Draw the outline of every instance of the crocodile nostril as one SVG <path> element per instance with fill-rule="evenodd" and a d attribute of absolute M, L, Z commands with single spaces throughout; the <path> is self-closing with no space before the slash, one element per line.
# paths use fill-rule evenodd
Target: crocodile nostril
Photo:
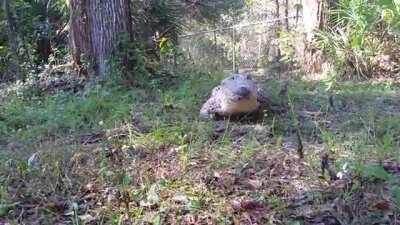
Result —
<path fill-rule="evenodd" d="M 250 95 L 250 91 L 247 87 L 243 87 L 243 86 L 239 88 L 236 92 L 236 94 L 242 97 L 246 98 Z"/>

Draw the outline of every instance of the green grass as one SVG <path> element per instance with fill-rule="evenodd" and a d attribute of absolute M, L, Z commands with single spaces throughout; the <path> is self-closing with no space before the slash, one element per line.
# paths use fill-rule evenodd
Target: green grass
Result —
<path fill-rule="evenodd" d="M 242 216 L 241 212 L 232 214 L 230 200 L 245 197 L 258 199 L 270 207 L 269 218 L 284 225 L 288 220 L 284 215 L 289 212 L 286 200 L 295 185 L 303 185 L 307 190 L 321 194 L 313 207 L 324 204 L 331 199 L 328 194 L 320 190 L 326 188 L 318 177 L 320 161 L 319 156 L 323 149 L 329 151 L 334 158 L 334 165 L 339 171 L 346 163 L 357 180 L 379 180 L 389 183 L 394 202 L 399 202 L 398 180 L 377 166 L 375 162 L 390 160 L 399 161 L 400 111 L 396 107 L 399 88 L 396 84 L 344 83 L 329 90 L 324 82 L 311 83 L 300 80 L 292 80 L 289 85 L 290 113 L 266 116 L 263 121 L 255 124 L 226 123 L 226 129 L 217 140 L 213 140 L 213 122 L 198 120 L 198 112 L 201 104 L 221 78 L 221 74 L 211 75 L 192 72 L 180 74 L 181 80 L 171 77 L 165 86 L 166 79 L 156 80 L 149 88 L 129 88 L 110 85 L 99 85 L 77 94 L 65 92 L 54 95 L 43 94 L 26 97 L 11 95 L 0 106 L 0 147 L 6 150 L 0 152 L 0 206 L 13 206 L 16 202 L 29 200 L 30 197 L 21 198 L 10 190 L 17 190 L 25 196 L 46 196 L 56 194 L 68 205 L 70 222 L 84 224 L 82 214 L 98 212 L 106 224 L 118 224 L 128 217 L 133 221 L 151 220 L 154 224 L 176 216 L 182 224 L 186 214 L 208 216 L 217 224 L 225 224 Z M 99 212 L 96 205 L 83 205 L 77 200 L 89 182 L 94 185 L 97 193 L 114 188 L 123 196 L 115 199 Z M 296 153 L 283 147 L 293 140 L 296 123 L 301 132 L 305 151 L 304 173 L 300 176 L 295 176 L 287 183 L 281 184 L 281 174 L 273 175 L 276 171 L 289 174 L 299 172 Z M 76 138 L 83 134 L 107 131 L 128 126 L 127 136 L 104 138 L 92 145 L 84 145 Z M 281 102 L 279 94 L 282 81 L 272 80 L 264 84 L 274 102 Z M 147 201 L 152 192 L 159 196 L 155 207 L 142 206 L 140 202 Z M 37 168 L 28 165 L 28 159 L 34 153 L 39 154 L 39 164 Z M 352 197 L 359 191 L 366 191 L 365 183 L 359 183 L 360 188 L 338 195 Z M 7 208 L 6 218 L 15 219 L 14 208 Z M 239 184 L 246 181 L 248 173 L 252 174 L 253 183 L 248 186 Z M 45 220 L 50 221 L 51 215 L 60 215 L 51 208 L 49 214 L 43 213 Z M 172 200 L 177 196 L 187 200 L 187 204 L 181 205 Z M 329 109 L 329 96 L 333 96 L 336 109 Z M 51 198 L 43 197 L 42 205 L 53 204 Z M 112 197 L 96 194 L 96 198 L 99 202 Z M 25 186 L 17 186 L 18 182 L 23 182 Z M 138 115 L 136 119 L 132 120 L 132 115 Z M 71 138 L 73 142 L 62 142 Z M 268 185 L 257 189 L 263 183 Z"/>
<path fill-rule="evenodd" d="M 10 137 L 15 136 L 16 139 L 30 141 L 39 140 L 44 137 L 52 135 L 63 135 L 73 133 L 112 127 L 124 121 L 129 119 L 130 112 L 135 95 L 134 91 L 124 90 L 107 90 L 100 88 L 84 95 L 78 96 L 68 93 L 62 93 L 57 95 L 40 97 L 36 99 L 26 99 L 14 98 L 4 104 L 0 107 L 0 132 L 3 137 Z"/>

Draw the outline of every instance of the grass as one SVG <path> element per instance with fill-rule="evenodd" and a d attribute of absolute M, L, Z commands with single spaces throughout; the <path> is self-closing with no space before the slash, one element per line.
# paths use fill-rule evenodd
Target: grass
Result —
<path fill-rule="evenodd" d="M 26 99 L 14 98 L 2 105 L 0 117 L 1 136 L 14 136 L 20 140 L 32 141 L 32 139 L 38 140 L 49 135 L 65 134 L 88 130 L 108 128 L 129 119 L 131 107 L 134 97 L 134 93 L 126 90 L 112 90 L 106 91 L 100 88 L 78 96 L 68 93 L 62 93 L 52 96 L 41 96 L 34 99 Z"/>
<path fill-rule="evenodd" d="M 388 209 L 393 213 L 391 219 L 399 215 L 399 182 L 395 172 L 383 169 L 384 162 L 399 162 L 400 112 L 398 98 L 399 88 L 397 84 L 343 83 L 328 91 L 326 83 L 293 80 L 289 83 L 290 113 L 278 115 L 270 115 L 261 122 L 254 124 L 225 122 L 225 130 L 215 138 L 214 123 L 198 120 L 198 111 L 203 101 L 221 78 L 221 74 L 206 74 L 190 71 L 179 75 L 182 79 L 156 79 L 150 87 L 133 89 L 112 85 L 100 85 L 85 89 L 76 94 L 65 92 L 52 95 L 40 93 L 26 97 L 10 93 L 0 104 L 0 148 L 4 149 L 0 154 L 0 221 L 5 220 L 13 224 L 53 224 L 57 222 L 63 224 L 138 224 L 142 223 L 161 224 L 189 224 L 194 221 L 200 224 L 246 224 L 250 221 L 261 224 L 300 224 L 304 222 L 292 217 L 293 214 L 318 220 L 327 216 L 317 210 L 336 198 L 345 200 L 345 207 L 353 207 L 382 219 L 384 215 L 378 210 L 372 210 L 374 202 L 389 201 Z M 328 151 L 334 159 L 334 167 L 339 170 L 348 163 L 355 184 L 352 189 L 343 189 L 333 193 L 329 189 L 336 184 L 320 178 L 320 152 Z M 295 148 L 296 144 L 294 124 L 301 130 L 305 152 L 305 161 L 299 161 Z M 263 83 L 274 101 L 281 101 L 279 96 L 281 81 L 271 80 Z M 315 214 L 307 215 L 301 210 L 309 204 L 315 209 Z M 357 199 L 359 192 L 365 193 L 371 200 Z M 346 222 L 350 217 L 343 214 L 336 217 Z M 310 203 L 303 199 L 309 195 L 314 197 Z M 390 184 L 389 192 L 383 187 L 381 183 Z M 362 221 L 367 217 L 360 214 L 355 216 Z M 357 201 L 368 201 L 357 207 Z M 330 96 L 334 104 L 334 110 L 330 105 Z M 235 208 L 235 202 L 239 202 L 239 209 Z"/>

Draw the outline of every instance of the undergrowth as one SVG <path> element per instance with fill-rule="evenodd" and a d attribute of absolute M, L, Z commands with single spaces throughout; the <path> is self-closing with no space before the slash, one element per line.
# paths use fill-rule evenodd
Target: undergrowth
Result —
<path fill-rule="evenodd" d="M 333 65 L 335 70 L 331 75 L 336 79 L 355 79 L 378 78 L 382 76 L 392 76 L 397 74 L 399 63 L 397 56 L 399 51 L 398 34 L 400 27 L 400 5 L 398 1 L 386 0 L 371 1 L 365 0 L 340 0 L 335 3 L 334 8 L 330 13 L 327 26 L 317 34 L 316 43 L 319 49 L 323 50 L 327 57 L 327 61 Z"/>
<path fill-rule="evenodd" d="M 90 224 L 94 221 L 105 224 L 137 224 L 141 223 L 164 224 L 189 224 L 193 219 L 205 224 L 229 224 L 232 220 L 244 225 L 246 216 L 262 224 L 279 224 L 296 223 L 300 220 L 291 218 L 290 198 L 311 193 L 314 197 L 313 207 L 321 207 L 333 198 L 327 188 L 328 181 L 320 176 L 320 154 L 327 151 L 334 159 L 333 167 L 338 171 L 349 171 L 355 184 L 352 189 L 344 189 L 333 195 L 349 206 L 356 202 L 348 199 L 357 198 L 359 192 L 374 193 L 378 188 L 380 193 L 373 196 L 379 201 L 387 201 L 398 206 L 388 206 L 394 215 L 398 215 L 400 186 L 396 172 L 384 168 L 385 163 L 399 161 L 400 115 L 397 84 L 344 83 L 329 89 L 327 83 L 296 80 L 289 82 L 287 96 L 280 96 L 282 81 L 270 80 L 263 83 L 273 101 L 285 103 L 284 98 L 289 97 L 290 114 L 267 114 L 263 120 L 256 123 L 246 123 L 223 121 L 219 123 L 198 120 L 198 112 L 201 104 L 224 75 L 204 73 L 189 70 L 175 76 L 168 73 L 161 73 L 151 78 L 150 85 L 144 88 L 131 88 L 117 85 L 95 84 L 76 93 L 62 92 L 51 95 L 41 93 L 27 97 L 11 94 L 0 106 L 0 147 L 5 150 L 0 152 L 0 217 L 16 223 L 43 224 L 65 223 Z M 304 163 L 299 163 L 294 135 L 296 129 L 300 129 L 305 153 Z M 265 215 L 260 217 L 254 211 L 236 210 L 235 201 L 249 201 L 253 204 L 260 204 L 257 209 Z M 389 192 L 383 187 L 373 185 L 383 182 L 389 185 Z M 221 124 L 225 127 L 222 132 L 216 131 Z M 39 208 L 39 214 L 29 214 Z"/>

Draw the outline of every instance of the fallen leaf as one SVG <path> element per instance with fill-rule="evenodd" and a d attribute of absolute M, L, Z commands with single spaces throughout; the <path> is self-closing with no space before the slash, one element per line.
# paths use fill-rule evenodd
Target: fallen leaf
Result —
<path fill-rule="evenodd" d="M 241 208 L 241 204 L 240 200 L 235 199 L 231 201 L 231 205 L 232 207 L 235 211 L 239 211 Z"/>
<path fill-rule="evenodd" d="M 243 200 L 241 203 L 241 208 L 245 210 L 249 210 L 260 209 L 264 208 L 264 207 L 261 203 L 254 200 Z"/>
<path fill-rule="evenodd" d="M 373 206 L 377 209 L 384 211 L 391 209 L 391 205 L 390 201 L 386 200 L 382 200 L 378 202 Z"/>
<path fill-rule="evenodd" d="M 182 194 L 177 194 L 179 195 L 175 195 L 172 199 L 174 202 L 185 205 L 189 204 L 190 201 L 186 195 Z"/>
<path fill-rule="evenodd" d="M 262 187 L 262 181 L 254 179 L 248 179 L 246 183 L 250 188 L 254 189 L 258 189 L 258 188 Z"/>
<path fill-rule="evenodd" d="M 86 224 L 96 220 L 97 219 L 89 214 L 84 214 L 86 215 L 81 215 L 80 214 L 79 219 L 82 220 L 83 224 Z"/>

